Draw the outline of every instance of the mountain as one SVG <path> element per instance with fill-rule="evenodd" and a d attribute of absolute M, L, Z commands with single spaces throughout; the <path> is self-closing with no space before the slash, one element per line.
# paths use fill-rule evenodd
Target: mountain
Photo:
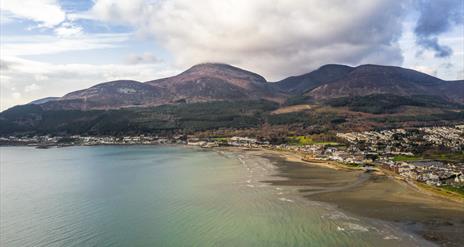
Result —
<path fill-rule="evenodd" d="M 390 66 L 370 65 L 363 65 L 356 67 L 335 64 L 325 65 L 314 71 L 303 75 L 290 77 L 275 83 L 268 83 L 265 78 L 255 73 L 225 64 L 215 63 L 206 63 L 196 65 L 185 71 L 175 76 L 144 82 L 129 80 L 121 80 L 102 83 L 89 88 L 70 93 L 60 98 L 47 98 L 32 102 L 45 110 L 102 110 L 138 107 L 156 106 L 166 104 L 209 102 L 213 101 L 266 100 L 282 103 L 287 99 L 297 96 L 323 102 L 330 99 L 338 98 L 385 94 L 403 96 L 421 95 L 436 96 L 451 102 L 464 103 L 464 83 L 460 81 L 444 81 L 435 77 L 413 70 Z"/>
<path fill-rule="evenodd" d="M 460 124 L 464 123 L 464 81 L 445 81 L 417 71 L 392 66 L 364 65 L 353 67 L 342 65 L 325 65 L 316 70 L 306 74 L 291 77 L 275 83 L 270 83 L 258 74 L 225 64 L 208 63 L 196 65 L 176 76 L 145 82 L 123 80 L 101 83 L 89 88 L 69 93 L 60 98 L 48 98 L 35 101 L 29 104 L 13 107 L 0 113 L 0 135 L 25 134 L 110 134 L 110 135 L 147 133 L 152 134 L 194 133 L 198 131 L 223 131 L 229 129 L 236 131 L 245 131 L 246 135 L 265 126 L 280 132 L 291 131 L 295 133 L 319 133 L 330 130 L 360 130 L 376 128 L 393 128 L 409 126 Z"/>
<path fill-rule="evenodd" d="M 41 107 L 46 110 L 79 110 L 102 109 L 112 109 L 137 106 L 142 105 L 147 106 L 161 104 L 164 96 L 162 91 L 155 87 L 141 82 L 129 80 L 119 80 L 98 84 L 87 89 L 72 92 L 58 99 L 41 104 Z"/>
<path fill-rule="evenodd" d="M 399 67 L 374 65 L 362 65 L 353 69 L 344 75 L 327 83 L 320 85 L 304 94 L 318 100 L 345 97 L 363 96 L 375 94 L 390 94 L 402 96 L 423 95 L 428 95 L 440 97 L 450 101 L 464 103 L 464 83 L 457 81 L 445 81 L 429 75 L 416 71 Z"/>
<path fill-rule="evenodd" d="M 161 88 L 167 93 L 173 96 L 172 101 L 183 101 L 189 103 L 222 100 L 248 100 L 265 99 L 273 101 L 278 101 L 282 99 L 282 95 L 277 94 L 269 83 L 261 76 L 255 73 L 225 64 L 213 63 L 207 63 L 194 66 L 182 73 L 176 76 L 145 82 L 148 84 Z"/>
<path fill-rule="evenodd" d="M 298 76 L 293 76 L 277 82 L 275 84 L 279 90 L 287 93 L 294 94 L 301 94 L 311 90 L 321 85 L 323 85 L 342 78 L 355 68 L 348 66 L 344 65 L 328 64 L 330 65 L 325 65 L 316 70 L 309 73 Z"/>
<path fill-rule="evenodd" d="M 43 109 L 48 110 L 84 110 L 115 109 L 133 107 L 143 107 L 177 103 L 188 103 L 233 100 L 253 100 L 264 99 L 278 102 L 282 102 L 285 96 L 276 92 L 272 86 L 260 75 L 225 64 L 220 64 L 208 63 L 196 65 L 181 74 L 171 77 L 150 81 L 144 83 L 131 80 L 121 80 L 102 83 L 86 89 L 72 92 L 62 97 L 49 102 L 47 101 L 40 104 Z"/>

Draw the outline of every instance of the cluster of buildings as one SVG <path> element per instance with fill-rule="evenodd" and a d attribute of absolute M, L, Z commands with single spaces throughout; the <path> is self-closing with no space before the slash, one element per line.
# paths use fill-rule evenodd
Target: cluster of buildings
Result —
<path fill-rule="evenodd" d="M 345 151 L 339 151 L 335 159 L 342 162 L 353 162 L 370 163 L 392 171 L 404 178 L 426 183 L 430 185 L 440 186 L 445 185 L 453 185 L 464 186 L 464 163 L 458 159 L 448 161 L 445 159 L 435 160 L 415 157 L 414 155 L 430 149 L 444 150 L 443 152 L 462 154 L 464 151 L 464 124 L 452 127 L 432 127 L 413 129 L 394 129 L 390 130 L 342 133 L 337 134 L 338 137 L 346 140 L 349 144 Z M 394 157 L 402 157 L 400 160 Z"/>
<path fill-rule="evenodd" d="M 459 125 L 454 127 L 439 127 L 423 128 L 419 128 L 419 132 L 420 131 L 424 133 L 423 138 L 428 142 L 434 145 L 443 146 L 448 147 L 456 151 L 464 151 L 464 125 Z"/>
<path fill-rule="evenodd" d="M 0 137 L 0 144 L 17 145 L 27 145 L 41 147 L 61 146 L 80 145 L 88 146 L 95 145 L 122 145 L 141 144 L 145 145 L 160 144 L 187 144 L 181 135 L 169 138 L 154 136 L 147 136 L 143 135 L 137 136 L 124 136 L 120 137 L 108 136 L 85 136 L 75 135 L 73 136 L 64 137 L 56 136 L 53 137 L 47 136 L 19 137 L 14 136 L 6 137 Z"/>
<path fill-rule="evenodd" d="M 186 145 L 198 146 L 208 148 L 212 147 L 227 146 L 243 147 L 252 148 L 257 148 L 270 147 L 270 143 L 267 141 L 261 141 L 255 138 L 234 136 L 230 138 L 220 138 L 206 139 L 202 139 L 194 137 L 188 137 Z"/>
<path fill-rule="evenodd" d="M 430 146 L 443 147 L 451 150 L 452 151 L 460 151 L 464 150 L 464 125 L 460 125 L 453 127 L 432 127 L 413 129 L 396 129 L 377 131 L 354 132 L 346 133 L 339 133 L 336 135 L 357 147 L 374 152 L 378 152 L 380 151 L 385 154 L 408 154 L 415 153 L 418 148 Z"/>
<path fill-rule="evenodd" d="M 119 137 L 111 136 L 86 136 L 74 135 L 72 136 L 63 137 L 57 136 L 44 136 L 22 137 L 11 136 L 9 137 L 0 137 L 0 144 L 15 145 L 27 145 L 41 147 L 62 146 L 81 145 L 85 146 L 98 145 L 134 145 L 175 144 L 179 144 L 202 147 L 206 148 L 222 146 L 236 146 L 252 148 L 266 147 L 270 146 L 268 141 L 260 141 L 254 138 L 244 137 L 218 138 L 212 138 L 204 139 L 193 136 L 178 135 L 170 137 L 150 136 L 146 135 L 132 136 L 123 136 Z"/>
<path fill-rule="evenodd" d="M 464 185 L 464 165 L 459 163 L 455 164 L 438 161 L 430 160 L 428 161 L 404 162 L 396 162 L 390 161 L 381 163 L 382 167 L 386 169 L 390 170 L 398 174 L 403 178 L 417 181 L 427 183 L 425 184 L 438 186 L 447 185 L 456 185 L 460 186 Z"/>
<path fill-rule="evenodd" d="M 33 145 L 35 146 L 46 143 L 49 144 L 53 143 L 55 144 L 59 142 L 62 138 L 63 137 L 51 136 L 42 136 L 24 137 L 10 136 L 8 137 L 0 137 L 0 145 Z"/>

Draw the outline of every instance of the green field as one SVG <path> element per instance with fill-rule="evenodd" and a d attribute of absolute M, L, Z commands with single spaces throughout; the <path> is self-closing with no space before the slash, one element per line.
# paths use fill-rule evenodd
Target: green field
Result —
<path fill-rule="evenodd" d="M 446 186 L 442 186 L 439 188 L 457 193 L 463 196 L 464 196 L 464 187 L 463 185 L 459 186 L 458 186 L 444 185 Z"/>
<path fill-rule="evenodd" d="M 288 138 L 288 143 L 292 145 L 302 145 L 300 146 L 307 145 L 320 145 L 335 146 L 340 145 L 340 144 L 336 142 L 326 141 L 318 141 L 313 138 L 314 137 L 308 136 L 291 136 L 289 137 Z"/>
<path fill-rule="evenodd" d="M 445 153 L 437 152 L 434 152 L 430 153 L 426 153 L 419 155 L 411 156 L 401 155 L 395 156 L 393 160 L 396 161 L 403 161 L 407 162 L 426 160 L 434 160 L 448 162 L 464 162 L 464 152 L 449 152 Z"/>

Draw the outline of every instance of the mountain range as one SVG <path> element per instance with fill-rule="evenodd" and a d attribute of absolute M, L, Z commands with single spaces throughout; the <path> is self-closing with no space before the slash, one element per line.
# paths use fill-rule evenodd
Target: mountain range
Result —
<path fill-rule="evenodd" d="M 356 67 L 352 67 L 344 65 L 325 65 L 314 71 L 303 75 L 290 77 L 274 83 L 267 82 L 265 78 L 255 73 L 225 64 L 218 64 L 208 63 L 196 65 L 176 76 L 144 82 L 129 80 L 123 80 L 101 83 L 89 88 L 69 93 L 59 98 L 48 98 L 32 102 L 47 110 L 73 110 L 116 109 L 121 108 L 154 106 L 166 104 L 238 100 L 255 100 L 262 99 L 282 103 L 288 98 L 297 95 L 303 95 L 310 99 L 318 101 L 335 98 L 361 96 L 376 94 L 390 94 L 402 96 L 423 95 L 435 96 L 451 102 L 464 103 L 464 81 L 445 81 L 417 71 L 398 67 L 374 65 L 363 65 Z"/>
<path fill-rule="evenodd" d="M 231 100 L 249 100 L 264 99 L 272 101 L 281 102 L 285 101 L 285 94 L 278 91 L 260 75 L 225 64 L 200 64 L 192 67 L 181 74 L 171 77 L 144 82 L 140 82 L 131 80 L 121 80 L 102 83 L 86 89 L 69 93 L 60 98 L 56 98 L 43 102 L 39 101 L 39 105 L 44 109 L 49 110 L 80 110 L 113 109 L 133 107 L 141 107 L 180 103 L 192 103 Z"/>
<path fill-rule="evenodd" d="M 236 116 L 252 117 L 255 124 L 265 122 L 279 114 L 314 114 L 322 112 L 326 115 L 336 115 L 345 119 L 353 112 L 362 112 L 372 114 L 389 114 L 415 111 L 414 115 L 427 113 L 416 108 L 433 109 L 433 113 L 462 113 L 464 101 L 464 81 L 446 81 L 414 70 L 391 66 L 373 65 L 362 65 L 355 67 L 333 64 L 326 65 L 306 74 L 289 77 L 277 82 L 270 82 L 258 74 L 229 65 L 217 63 L 206 63 L 196 65 L 175 76 L 144 82 L 129 80 L 120 80 L 101 83 L 86 89 L 68 93 L 62 97 L 50 97 L 34 101 L 26 105 L 14 107 L 0 113 L 0 122 L 9 128 L 0 128 L 0 133 L 7 133 L 21 129 L 32 130 L 45 122 L 44 116 L 77 114 L 87 116 L 95 111 L 100 115 L 109 110 L 115 111 L 144 112 L 144 121 L 148 121 L 154 116 L 149 109 L 163 109 L 170 105 L 178 110 L 187 107 L 198 110 L 199 106 L 211 109 L 211 104 L 218 104 L 226 107 L 227 102 L 262 102 L 255 104 L 264 107 L 257 112 L 244 109 L 224 118 L 231 119 Z M 165 115 L 157 115 L 157 120 L 170 121 L 178 124 L 178 112 L 171 112 L 169 117 Z M 287 119 L 276 123 L 292 124 L 291 120 Z M 61 123 L 55 121 L 58 126 L 66 126 L 68 119 Z M 97 121 L 95 116 L 91 121 Z M 300 120 L 305 117 L 297 116 Z M 334 108 L 343 110 L 329 110 Z M 232 106 L 240 108 L 236 104 Z M 256 115 L 250 116 L 251 112 Z"/>

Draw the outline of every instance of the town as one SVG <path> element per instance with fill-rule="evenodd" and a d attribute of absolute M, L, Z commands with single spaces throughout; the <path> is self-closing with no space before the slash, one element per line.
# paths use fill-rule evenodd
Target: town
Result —
<path fill-rule="evenodd" d="M 82 136 L 78 135 L 63 137 L 58 136 L 8 137 L 0 137 L 0 144 L 36 146 L 38 148 L 48 148 L 54 146 L 62 147 L 77 145 L 89 146 L 94 145 L 134 145 L 176 144 L 211 148 L 225 146 L 268 149 L 295 152 L 301 154 L 304 160 L 310 160 L 332 161 L 352 167 L 361 168 L 366 170 L 381 169 L 391 172 L 406 180 L 419 182 L 438 187 L 449 186 L 462 190 L 464 183 L 464 124 L 452 127 L 431 127 L 343 133 L 335 133 L 339 141 L 335 143 L 314 143 L 308 144 L 288 143 L 274 144 L 266 140 L 248 137 L 201 138 L 185 135 L 175 135 L 170 137 L 152 136 L 124 136 L 120 137 L 106 136 Z"/>

